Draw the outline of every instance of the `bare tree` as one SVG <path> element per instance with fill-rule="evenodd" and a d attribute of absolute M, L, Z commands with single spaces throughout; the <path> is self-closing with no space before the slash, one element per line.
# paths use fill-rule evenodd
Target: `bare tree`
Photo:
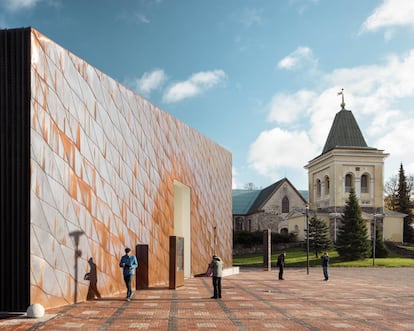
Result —
<path fill-rule="evenodd" d="M 396 210 L 398 203 L 399 178 L 399 177 L 398 173 L 390 178 L 389 179 L 385 184 L 384 188 L 385 200 L 385 207 L 390 210 Z M 407 190 L 410 194 L 410 196 L 413 196 L 414 192 L 414 176 L 412 175 L 406 175 Z"/>
<path fill-rule="evenodd" d="M 246 184 L 245 185 L 245 189 L 250 190 L 256 190 L 257 188 L 255 184 L 251 182 L 250 182 Z"/>

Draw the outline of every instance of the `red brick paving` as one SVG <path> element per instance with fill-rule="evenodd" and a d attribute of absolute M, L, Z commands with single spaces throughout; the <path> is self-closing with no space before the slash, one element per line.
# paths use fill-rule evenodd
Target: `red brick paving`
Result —
<path fill-rule="evenodd" d="M 49 310 L 43 319 L 13 318 L 0 320 L 0 330 L 134 330 L 205 330 L 212 329 L 229 331 L 236 330 L 354 330 L 402 330 L 414 330 L 414 268 L 330 268 L 330 281 L 324 282 L 321 268 L 311 268 L 309 276 L 304 269 L 292 269 L 286 268 L 284 281 L 278 281 L 276 271 L 269 272 L 258 269 L 242 269 L 238 275 L 227 276 L 223 280 L 223 299 L 210 299 L 212 292 L 211 279 L 203 277 L 185 280 L 185 286 L 174 290 L 160 288 L 137 291 L 131 302 L 127 302 L 123 297 L 107 298 Z"/>

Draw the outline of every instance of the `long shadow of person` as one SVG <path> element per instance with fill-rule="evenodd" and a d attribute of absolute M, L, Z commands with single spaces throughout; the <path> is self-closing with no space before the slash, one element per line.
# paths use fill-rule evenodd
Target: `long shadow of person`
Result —
<path fill-rule="evenodd" d="M 93 257 L 89 258 L 88 262 L 90 266 L 90 270 L 89 272 L 85 274 L 84 279 L 90 281 L 89 287 L 87 295 L 87 300 L 93 300 L 96 298 L 101 298 L 101 294 L 99 292 L 97 288 L 97 268 L 95 262 L 94 264 Z"/>

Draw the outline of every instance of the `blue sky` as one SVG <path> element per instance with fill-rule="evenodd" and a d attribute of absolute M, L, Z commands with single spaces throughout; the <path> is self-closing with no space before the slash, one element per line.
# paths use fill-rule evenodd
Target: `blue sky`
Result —
<path fill-rule="evenodd" d="M 233 154 L 233 188 L 244 188 L 248 182 L 258 187 L 265 187 L 286 176 L 299 189 L 307 189 L 307 173 L 304 166 L 321 152 L 335 115 L 340 109 L 341 97 L 336 93 L 344 88 L 346 109 L 352 110 L 369 146 L 383 150 L 391 155 L 385 160 L 385 181 L 398 173 L 399 166 L 402 162 L 407 174 L 414 174 L 414 140 L 412 136 L 414 125 L 414 1 L 400 0 L 126 0 L 0 0 L 0 29 L 31 26 L 110 76 L 137 92 L 167 112 L 214 140 Z"/>

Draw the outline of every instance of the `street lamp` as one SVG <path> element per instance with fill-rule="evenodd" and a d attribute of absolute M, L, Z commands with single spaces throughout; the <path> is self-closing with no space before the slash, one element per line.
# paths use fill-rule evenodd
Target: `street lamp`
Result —
<path fill-rule="evenodd" d="M 380 219 L 385 215 L 382 213 L 376 214 L 378 213 L 374 212 L 373 219 L 373 236 L 372 234 L 373 240 L 373 249 L 372 254 L 373 262 L 373 266 L 375 266 L 376 246 L 376 229 L 377 217 L 381 218 Z"/>
<path fill-rule="evenodd" d="M 307 273 L 309 276 L 309 206 L 307 203 L 306 208 L 306 216 L 307 240 Z"/>
<path fill-rule="evenodd" d="M 375 266 L 375 256 L 376 250 L 375 252 L 376 244 L 376 213 L 374 213 L 374 218 L 373 235 L 373 266 Z"/>
<path fill-rule="evenodd" d="M 213 227 L 214 235 L 213 251 L 213 255 L 216 255 L 216 250 L 217 234 L 217 226 L 215 226 Z"/>

